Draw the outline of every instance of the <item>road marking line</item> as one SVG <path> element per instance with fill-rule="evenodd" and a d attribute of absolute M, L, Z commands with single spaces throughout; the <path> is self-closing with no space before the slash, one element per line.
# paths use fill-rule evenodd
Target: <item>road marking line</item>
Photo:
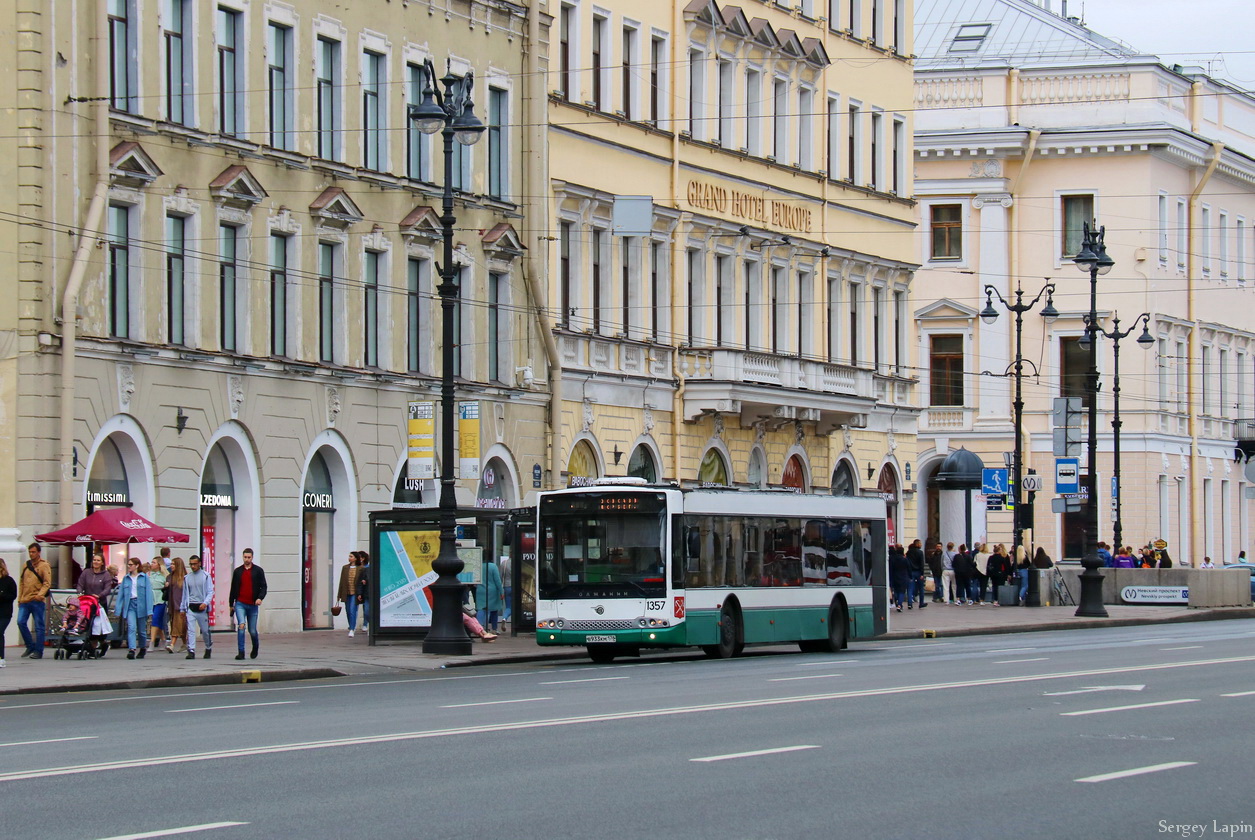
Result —
<path fill-rule="evenodd" d="M 1197 762 L 1183 761 L 1179 762 L 1172 762 L 1087 777 L 1074 780 L 1081 783 L 1095 783 L 1102 782 L 1179 768 L 1196 765 Z"/>
<path fill-rule="evenodd" d="M 1090 693 L 1105 691 L 1141 691 L 1145 689 L 1145 685 L 1127 685 L 1125 686 L 1100 686 L 1088 687 L 1075 690 L 1058 692 L 1044 692 L 1042 696 L 1063 696 Z"/>
<path fill-rule="evenodd" d="M 590 678 L 557 681 L 541 682 L 540 685 L 555 685 L 604 681 L 619 680 L 630 679 L 626 676 L 618 676 L 614 677 Z"/>
<path fill-rule="evenodd" d="M 1203 647 L 1202 645 L 1191 645 L 1187 646 L 1168 648 L 1161 649 L 1161 651 L 1177 651 L 1184 650 L 1199 649 Z"/>
<path fill-rule="evenodd" d="M 248 825 L 248 822 L 218 822 L 163 830 L 114 836 L 107 838 L 101 838 L 101 840 L 145 840 L 149 838 L 157 838 L 217 829 L 221 828 L 243 826 Z"/>
<path fill-rule="evenodd" d="M 610 722 L 753 708 L 762 708 L 811 702 L 886 696 L 962 688 L 984 687 L 1048 680 L 1084 678 L 1116 673 L 1168 670 L 1190 667 L 1221 665 L 1255 661 L 1255 656 L 1191 661 L 997 678 L 967 681 L 860 690 L 668 708 L 646 709 L 626 712 L 492 724 L 441 730 L 431 730 L 277 745 L 135 759 L 0 773 L 0 783 L 156 766 L 334 748 L 379 744 L 472 734 L 481 734 L 583 724 Z"/>
<path fill-rule="evenodd" d="M 986 653 L 995 654 L 1008 653 L 1029 652 L 1037 650 L 1039 648 L 1012 648 L 1010 649 L 994 649 L 986 651 Z"/>
<path fill-rule="evenodd" d="M 796 746 L 776 748 L 730 754 L 689 759 L 692 762 L 699 762 L 704 763 L 784 753 L 815 749 L 820 748 L 816 745 L 800 745 Z"/>
<path fill-rule="evenodd" d="M 70 737 L 51 739 L 4 743 L 0 743 L 0 748 L 9 747 L 44 744 L 71 741 L 95 739 L 100 736 L 78 736 L 76 737 Z"/>
<path fill-rule="evenodd" d="M 1220 696 L 1227 697 L 1243 697 L 1248 696 L 1255 695 L 1255 691 L 1246 691 L 1244 692 L 1240 692 L 1223 694 Z"/>
<path fill-rule="evenodd" d="M 768 682 L 774 682 L 789 681 L 804 680 L 842 677 L 842 674 L 828 674 L 826 675 L 811 675 L 782 678 L 774 678 L 768 679 Z"/>
<path fill-rule="evenodd" d="M 1002 660 L 996 661 L 992 664 L 1014 664 L 1043 661 L 1048 661 L 1049 657 L 1042 657 L 1038 658 L 1028 658 L 1008 660 Z"/>
<path fill-rule="evenodd" d="M 1061 713 L 1061 716 L 1081 716 L 1128 710 L 1133 710 L 1156 707 L 1175 705 L 1188 703 L 1199 702 L 1197 699 L 1181 699 L 1177 700 L 1164 701 L 1088 710 L 1068 712 Z"/>
<path fill-rule="evenodd" d="M 481 702 L 460 704 L 446 705 L 439 707 L 447 709 L 462 708 L 507 704 L 532 702 L 553 700 L 555 698 L 549 697 L 538 697 L 536 698 L 531 698 Z"/>
<path fill-rule="evenodd" d="M 185 713 L 245 708 L 293 704 L 299 704 L 300 701 L 277 701 L 257 703 L 226 705 L 185 709 L 166 710 L 166 713 Z"/>

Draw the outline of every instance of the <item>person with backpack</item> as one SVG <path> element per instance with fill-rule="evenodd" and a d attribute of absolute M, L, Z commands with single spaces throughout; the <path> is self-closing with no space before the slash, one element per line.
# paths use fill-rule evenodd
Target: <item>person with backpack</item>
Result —
<path fill-rule="evenodd" d="M 28 547 L 28 559 L 19 577 L 18 596 L 18 628 L 26 648 L 22 658 L 42 659 L 46 633 L 46 601 L 51 585 L 51 566 L 41 557 L 41 548 L 38 543 L 31 543 Z M 32 621 L 34 625 L 33 635 L 27 624 Z"/>

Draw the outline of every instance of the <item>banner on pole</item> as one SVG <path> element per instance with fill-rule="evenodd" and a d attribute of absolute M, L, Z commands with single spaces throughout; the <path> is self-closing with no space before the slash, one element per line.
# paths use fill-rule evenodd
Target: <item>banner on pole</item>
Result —
<path fill-rule="evenodd" d="M 407 424 L 408 446 L 408 479 L 433 479 L 435 475 L 435 442 L 434 425 L 435 403 L 427 401 L 409 401 L 408 406 Z"/>
<path fill-rule="evenodd" d="M 459 477 L 465 479 L 478 479 L 480 467 L 480 405 L 478 401 L 464 401 L 459 404 L 459 426 L 458 430 L 460 461 Z"/>

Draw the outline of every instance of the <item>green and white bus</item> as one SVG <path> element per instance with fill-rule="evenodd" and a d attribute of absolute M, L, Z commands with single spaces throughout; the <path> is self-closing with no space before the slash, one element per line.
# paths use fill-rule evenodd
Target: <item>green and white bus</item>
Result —
<path fill-rule="evenodd" d="M 746 644 L 797 642 L 804 651 L 839 651 L 851 640 L 870 639 L 887 631 L 888 600 L 887 589 L 886 504 L 881 499 L 713 488 L 691 489 L 646 484 L 642 478 L 601 479 L 595 485 L 540 493 L 537 524 L 537 640 L 540 645 L 586 646 L 592 659 L 601 663 L 648 648 L 699 646 L 711 657 L 726 658 L 738 655 Z"/>

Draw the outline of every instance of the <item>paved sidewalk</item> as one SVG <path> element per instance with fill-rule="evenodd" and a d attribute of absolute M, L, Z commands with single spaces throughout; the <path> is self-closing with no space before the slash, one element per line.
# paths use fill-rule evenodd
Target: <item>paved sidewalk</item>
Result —
<path fill-rule="evenodd" d="M 216 634 L 213 659 L 185 660 L 183 653 L 168 654 L 162 649 L 150 652 L 144 660 L 126 660 L 125 650 L 113 650 L 101 661 L 56 661 L 50 648 L 41 660 L 21 659 L 21 647 L 8 647 L 8 664 L 0 675 L 0 706 L 20 693 L 102 690 L 282 681 L 346 676 L 366 678 L 484 664 L 586 659 L 583 648 L 540 647 L 531 635 L 514 637 L 504 634 L 492 643 L 474 642 L 470 657 L 423 655 L 420 641 L 370 645 L 363 632 L 350 639 L 343 630 L 263 635 L 259 659 L 236 661 L 234 633 Z M 1108 619 L 1077 619 L 1074 607 L 1031 608 L 930 604 L 927 609 L 890 613 L 890 639 L 992 634 L 1244 618 L 1255 618 L 1255 608 L 1191 609 L 1184 607 L 1108 606 Z"/>

